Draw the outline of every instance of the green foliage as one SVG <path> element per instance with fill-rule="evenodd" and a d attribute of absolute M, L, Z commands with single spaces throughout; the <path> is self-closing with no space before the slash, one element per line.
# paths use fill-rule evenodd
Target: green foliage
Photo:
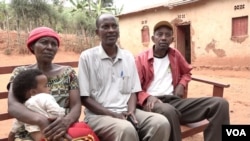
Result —
<path fill-rule="evenodd" d="M 11 2 L 11 6 L 14 10 L 16 17 L 19 20 L 24 22 L 20 24 L 22 25 L 20 26 L 27 26 L 27 22 L 25 25 L 25 22 L 29 21 L 28 27 L 31 29 L 35 27 L 40 26 L 46 24 L 46 21 L 52 26 L 53 19 L 51 19 L 56 17 L 56 12 L 54 8 L 52 8 L 52 6 L 48 4 L 46 0 L 12 0 Z"/>
<path fill-rule="evenodd" d="M 20 36 L 20 33 L 25 33 L 26 35 L 34 28 L 40 26 L 45 26 L 50 27 L 60 33 L 66 34 L 75 34 L 77 38 L 73 42 L 70 38 L 69 41 L 65 41 L 64 47 L 70 51 L 79 52 L 85 49 L 93 46 L 97 44 L 98 40 L 95 36 L 95 21 L 98 16 L 103 13 L 112 13 L 116 15 L 122 10 L 117 10 L 117 8 L 113 7 L 113 0 L 11 0 L 11 4 L 7 4 L 3 1 L 0 2 L 0 28 L 9 31 L 15 30 Z M 10 54 L 14 49 L 19 53 L 24 54 L 28 53 L 25 46 L 25 42 L 26 38 L 24 39 L 19 36 L 15 37 L 15 48 L 13 46 L 11 38 L 8 31 L 8 34 L 6 54 Z M 69 1 L 74 7 L 64 7 L 64 2 Z"/>
<path fill-rule="evenodd" d="M 6 5 L 5 1 L 0 1 L 0 26 L 2 29 L 6 29 L 7 28 L 6 25 L 7 27 L 6 23 L 7 25 L 7 20 L 10 19 L 9 15 L 11 11 L 7 4 Z"/>
<path fill-rule="evenodd" d="M 115 7 L 113 7 L 113 0 L 69 0 L 73 6 L 74 7 L 72 11 L 70 11 L 74 14 L 77 13 L 85 16 L 77 16 L 77 22 L 78 28 L 83 29 L 84 29 L 85 36 L 89 37 L 91 38 L 86 38 L 86 41 L 89 43 L 90 47 L 94 44 L 96 39 L 95 34 L 95 28 L 96 30 L 95 24 L 96 18 L 103 13 L 112 13 L 116 15 L 117 14 L 122 11 L 117 11 Z"/>

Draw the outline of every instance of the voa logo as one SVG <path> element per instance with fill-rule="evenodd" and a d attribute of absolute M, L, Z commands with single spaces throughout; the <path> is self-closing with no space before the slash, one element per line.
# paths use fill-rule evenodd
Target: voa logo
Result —
<path fill-rule="evenodd" d="M 246 133 L 244 129 L 226 129 L 227 135 L 230 136 L 246 136 Z"/>

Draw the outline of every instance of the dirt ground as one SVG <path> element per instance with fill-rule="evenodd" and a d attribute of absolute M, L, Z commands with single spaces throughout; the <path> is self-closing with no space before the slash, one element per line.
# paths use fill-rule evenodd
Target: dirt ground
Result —
<path fill-rule="evenodd" d="M 250 124 L 250 108 L 249 110 L 250 104 L 250 71 L 239 71 L 219 70 L 201 69 L 199 70 L 193 70 L 192 72 L 193 76 L 209 80 L 230 84 L 230 87 L 225 89 L 224 94 L 224 98 L 228 100 L 230 104 L 230 112 L 231 124 Z M 7 66 L 16 65 L 31 64 L 35 62 L 35 59 L 33 55 L 15 55 L 8 56 L 3 54 L 3 51 L 0 51 L 0 66 Z M 191 81 L 189 87 L 189 97 L 193 97 L 210 96 L 212 92 L 212 88 L 210 85 L 202 84 L 197 82 Z M 75 53 L 70 52 L 66 52 L 60 49 L 54 61 L 55 62 L 73 61 L 77 61 L 80 55 Z M 11 126 L 12 120 L 6 121 L 0 121 L 0 137 L 6 137 L 9 131 Z M 0 91 L 6 91 L 6 85 L 9 79 L 10 75 L 8 74 L 6 75 L 0 75 Z M 187 138 L 183 141 L 203 141 L 201 133 L 191 137 Z M 0 100 L 0 113 L 3 113 L 7 111 L 7 104 L 6 100 Z"/>

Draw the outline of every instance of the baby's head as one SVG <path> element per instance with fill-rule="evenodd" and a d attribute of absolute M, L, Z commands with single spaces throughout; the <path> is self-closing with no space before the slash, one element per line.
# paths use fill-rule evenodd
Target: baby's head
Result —
<path fill-rule="evenodd" d="M 13 93 L 15 97 L 19 102 L 23 103 L 33 95 L 35 95 L 39 93 L 49 93 L 50 91 L 50 90 L 47 84 L 47 78 L 40 70 L 36 69 L 30 69 L 23 71 L 14 78 L 13 83 L 13 88 L 12 86 Z"/>

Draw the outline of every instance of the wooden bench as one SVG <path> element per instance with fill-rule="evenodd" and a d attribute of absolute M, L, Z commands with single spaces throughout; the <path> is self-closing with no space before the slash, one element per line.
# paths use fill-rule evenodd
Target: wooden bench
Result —
<path fill-rule="evenodd" d="M 210 121 L 204 120 L 199 122 L 183 125 L 181 125 L 182 134 L 182 138 L 185 138 L 193 135 L 204 131 L 204 130 L 207 126 L 209 122 Z M 213 89 L 212 96 L 216 96 L 223 97 L 224 88 L 227 88 L 231 85 L 227 84 L 224 84 L 216 82 L 209 81 L 193 77 L 192 80 L 192 81 L 196 81 L 208 84 L 213 85 Z M 0 67 L 0 75 L 3 74 L 7 74 L 11 73 L 16 66 L 9 66 L 7 67 Z M 0 121 L 8 120 L 14 118 L 7 113 L 3 113 L 1 114 L 0 115 Z M 76 62 L 66 62 L 58 63 L 56 64 L 66 65 L 73 66 L 71 67 L 77 68 L 78 64 L 77 60 Z M 7 99 L 8 95 L 8 92 L 6 91 L 4 92 L 0 92 L 0 99 Z M 6 138 L 0 138 L 0 141 L 8 141 L 8 137 L 4 137 Z M 188 94 L 188 90 L 187 88 L 184 97 L 185 98 L 187 98 Z M 7 83 L 2 86 L 6 87 Z"/>
<path fill-rule="evenodd" d="M 182 137 L 183 138 L 185 138 L 194 135 L 198 133 L 203 132 L 209 123 L 209 121 L 205 119 L 206 120 L 204 120 L 197 122 L 184 125 L 181 125 Z M 211 85 L 213 86 L 213 91 L 211 92 L 211 96 L 223 97 L 224 88 L 227 88 L 231 86 L 228 84 L 224 84 L 212 81 L 210 81 L 198 78 L 192 77 L 192 81 L 195 81 Z M 187 98 L 188 96 L 188 86 L 185 92 L 184 98 Z"/>

